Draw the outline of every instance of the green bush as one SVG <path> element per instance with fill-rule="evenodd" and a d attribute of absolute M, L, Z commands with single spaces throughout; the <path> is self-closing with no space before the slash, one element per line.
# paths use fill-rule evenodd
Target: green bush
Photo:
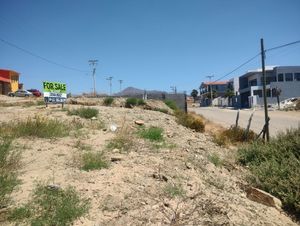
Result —
<path fill-rule="evenodd" d="M 250 179 L 254 186 L 256 186 L 264 190 L 281 199 L 285 209 L 299 216 L 300 212 L 300 156 L 300 126 L 299 128 L 286 131 L 286 133 L 279 134 L 276 138 L 271 139 L 269 143 L 255 142 L 238 150 L 238 161 L 243 164 L 248 166 L 253 175 Z"/>
<path fill-rule="evenodd" d="M 154 108 L 154 111 L 158 111 L 166 114 L 168 113 L 168 110 L 167 109 L 159 108 Z"/>
<path fill-rule="evenodd" d="M 100 169 L 104 168 L 108 168 L 108 163 L 105 159 L 103 155 L 103 153 L 99 152 L 95 153 L 91 152 L 87 152 L 82 155 L 82 165 L 81 169 L 87 171 Z"/>
<path fill-rule="evenodd" d="M 188 114 L 180 110 L 176 110 L 178 111 L 175 111 L 175 115 L 177 119 L 177 122 L 182 125 L 188 128 L 193 129 L 197 132 L 204 132 L 205 128 L 205 124 L 203 118 L 202 120 L 200 116 L 197 116 L 192 114 Z"/>
<path fill-rule="evenodd" d="M 64 190 L 59 188 L 57 189 L 48 188 L 48 187 L 41 184 L 38 184 L 34 192 L 32 200 L 23 206 L 22 206 L 11 211 L 9 218 L 10 221 L 25 222 L 31 225 L 41 226 L 44 225 L 55 225 L 60 226 L 71 225 L 73 221 L 87 213 L 89 206 L 89 202 L 85 199 L 81 199 L 76 191 L 71 186 Z"/>
<path fill-rule="evenodd" d="M 137 105 L 137 100 L 138 102 L 137 98 L 127 98 L 126 100 L 125 107 L 128 108 L 132 108 L 132 107 Z"/>
<path fill-rule="evenodd" d="M 68 115 L 77 115 L 81 117 L 82 118 L 90 119 L 94 117 L 97 117 L 99 113 L 98 109 L 88 107 L 86 108 L 82 107 L 78 109 L 68 110 Z"/>
<path fill-rule="evenodd" d="M 11 146 L 11 141 L 6 139 L 7 140 L 0 140 L 0 209 L 8 204 L 10 200 L 10 195 L 19 182 L 17 178 L 17 174 L 16 171 L 19 165 L 19 163 L 20 157 L 19 152 L 15 151 Z"/>
<path fill-rule="evenodd" d="M 167 99 L 167 100 L 164 101 L 164 102 L 167 106 L 173 110 L 178 110 L 178 107 L 175 101 Z"/>
<path fill-rule="evenodd" d="M 147 139 L 151 141 L 163 141 L 163 129 L 158 127 L 152 127 L 154 126 L 148 128 L 144 128 L 140 129 L 139 134 L 142 138 Z"/>
<path fill-rule="evenodd" d="M 141 106 L 139 105 L 145 105 L 147 103 L 142 99 L 138 99 L 137 101 L 137 105 Z"/>
<path fill-rule="evenodd" d="M 45 118 L 43 117 L 36 117 L 32 118 L 28 118 L 27 120 L 23 121 L 19 121 L 6 123 L 2 123 L 0 127 L 0 136 L 17 137 L 29 136 L 34 137 L 47 138 L 51 138 L 67 136 L 69 132 L 69 126 L 57 120 Z"/>
<path fill-rule="evenodd" d="M 114 101 L 114 98 L 112 97 L 107 97 L 103 100 L 103 104 L 106 106 L 111 106 Z"/>

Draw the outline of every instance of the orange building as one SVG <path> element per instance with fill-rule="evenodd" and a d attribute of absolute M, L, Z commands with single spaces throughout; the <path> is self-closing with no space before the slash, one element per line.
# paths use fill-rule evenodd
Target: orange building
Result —
<path fill-rule="evenodd" d="M 6 95 L 10 92 L 14 92 L 18 90 L 19 88 L 19 73 L 12 70 L 10 70 L 0 69 L 0 94 Z"/>

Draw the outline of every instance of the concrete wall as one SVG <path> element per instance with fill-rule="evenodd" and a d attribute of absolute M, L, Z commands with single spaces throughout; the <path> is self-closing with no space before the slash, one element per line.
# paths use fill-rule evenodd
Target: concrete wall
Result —
<path fill-rule="evenodd" d="M 280 100 L 282 100 L 293 97 L 300 97 L 300 81 L 294 81 L 292 82 L 273 82 L 270 84 L 270 88 L 276 88 L 276 87 L 280 88 L 282 92 L 281 91 Z"/>

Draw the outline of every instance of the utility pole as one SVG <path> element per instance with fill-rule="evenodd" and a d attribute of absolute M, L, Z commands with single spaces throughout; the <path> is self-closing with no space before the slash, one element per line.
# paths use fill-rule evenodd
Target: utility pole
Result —
<path fill-rule="evenodd" d="M 122 87 L 123 80 L 118 80 L 120 84 L 120 91 L 121 93 Z"/>
<path fill-rule="evenodd" d="M 93 84 L 94 94 L 94 98 L 96 95 L 96 91 L 95 82 L 95 78 L 96 66 L 98 62 L 98 60 L 89 60 L 88 63 L 89 61 L 89 66 L 90 64 L 93 68 L 93 75 L 92 73 L 93 79 Z"/>
<path fill-rule="evenodd" d="M 264 104 L 265 120 L 265 124 L 264 128 L 265 128 L 264 132 L 266 135 L 267 142 L 268 142 L 270 138 L 269 135 L 269 123 L 268 110 L 266 94 L 266 81 L 265 64 L 265 57 L 264 42 L 262 38 L 261 40 L 261 53 L 262 67 L 263 85 L 263 90 Z"/>
<path fill-rule="evenodd" d="M 212 89 L 211 78 L 215 76 L 213 75 L 209 75 L 211 76 L 207 76 L 205 77 L 209 78 L 210 88 L 210 93 L 211 101 L 211 105 L 212 107 L 212 102 L 213 94 Z"/>
<path fill-rule="evenodd" d="M 174 94 L 177 94 L 177 87 L 176 86 L 172 86 L 170 87 Z"/>
<path fill-rule="evenodd" d="M 110 90 L 110 97 L 112 94 L 112 81 L 113 77 L 111 76 L 105 79 L 108 80 L 109 80 Z"/>

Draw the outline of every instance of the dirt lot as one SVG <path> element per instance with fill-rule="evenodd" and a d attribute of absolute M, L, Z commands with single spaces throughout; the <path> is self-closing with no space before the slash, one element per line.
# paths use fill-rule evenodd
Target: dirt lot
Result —
<path fill-rule="evenodd" d="M 12 195 L 14 207 L 26 202 L 30 197 L 35 184 L 39 181 L 58 185 L 62 187 L 73 186 L 79 192 L 81 196 L 90 199 L 91 205 L 88 214 L 75 221 L 73 225 L 297 225 L 284 213 L 274 208 L 265 206 L 252 201 L 247 198 L 244 190 L 247 185 L 244 181 L 245 171 L 234 163 L 234 149 L 221 148 L 212 143 L 212 138 L 207 134 L 194 132 L 176 123 L 174 116 L 156 111 L 145 110 L 140 108 L 129 109 L 117 107 L 92 106 L 100 111 L 97 120 L 83 119 L 77 116 L 70 116 L 57 105 L 49 106 L 24 104 L 28 99 L 0 97 L 0 104 L 0 122 L 9 122 L 37 116 L 57 119 L 63 122 L 71 123 L 75 121 L 82 123 L 85 127 L 72 132 L 64 138 L 48 139 L 27 137 L 14 139 L 14 144 L 22 148 L 22 164 L 19 177 L 21 183 Z M 76 157 L 85 151 L 83 146 L 88 147 L 93 151 L 103 151 L 107 159 L 118 159 L 118 161 L 113 161 L 107 169 L 84 171 L 76 166 Z M 136 132 L 139 126 L 133 123 L 137 120 L 143 120 L 146 127 L 155 126 L 163 128 L 164 144 L 155 144 L 139 137 Z M 106 149 L 106 144 L 120 133 L 130 136 L 133 142 L 128 152 L 123 152 L 117 149 L 110 151 Z M 171 195 L 167 187 L 178 187 L 180 191 L 178 195 Z M 218 166 L 212 163 L 211 156 L 218 156 L 223 164 Z M 66 108 L 71 109 L 81 107 L 77 105 L 66 104 Z M 20 102 L 23 102 L 23 106 L 10 106 Z M 111 131 L 111 125 L 116 125 L 118 129 Z M 14 225 L 4 221 L 1 225 Z M 161 107 L 164 103 L 158 103 Z"/>

